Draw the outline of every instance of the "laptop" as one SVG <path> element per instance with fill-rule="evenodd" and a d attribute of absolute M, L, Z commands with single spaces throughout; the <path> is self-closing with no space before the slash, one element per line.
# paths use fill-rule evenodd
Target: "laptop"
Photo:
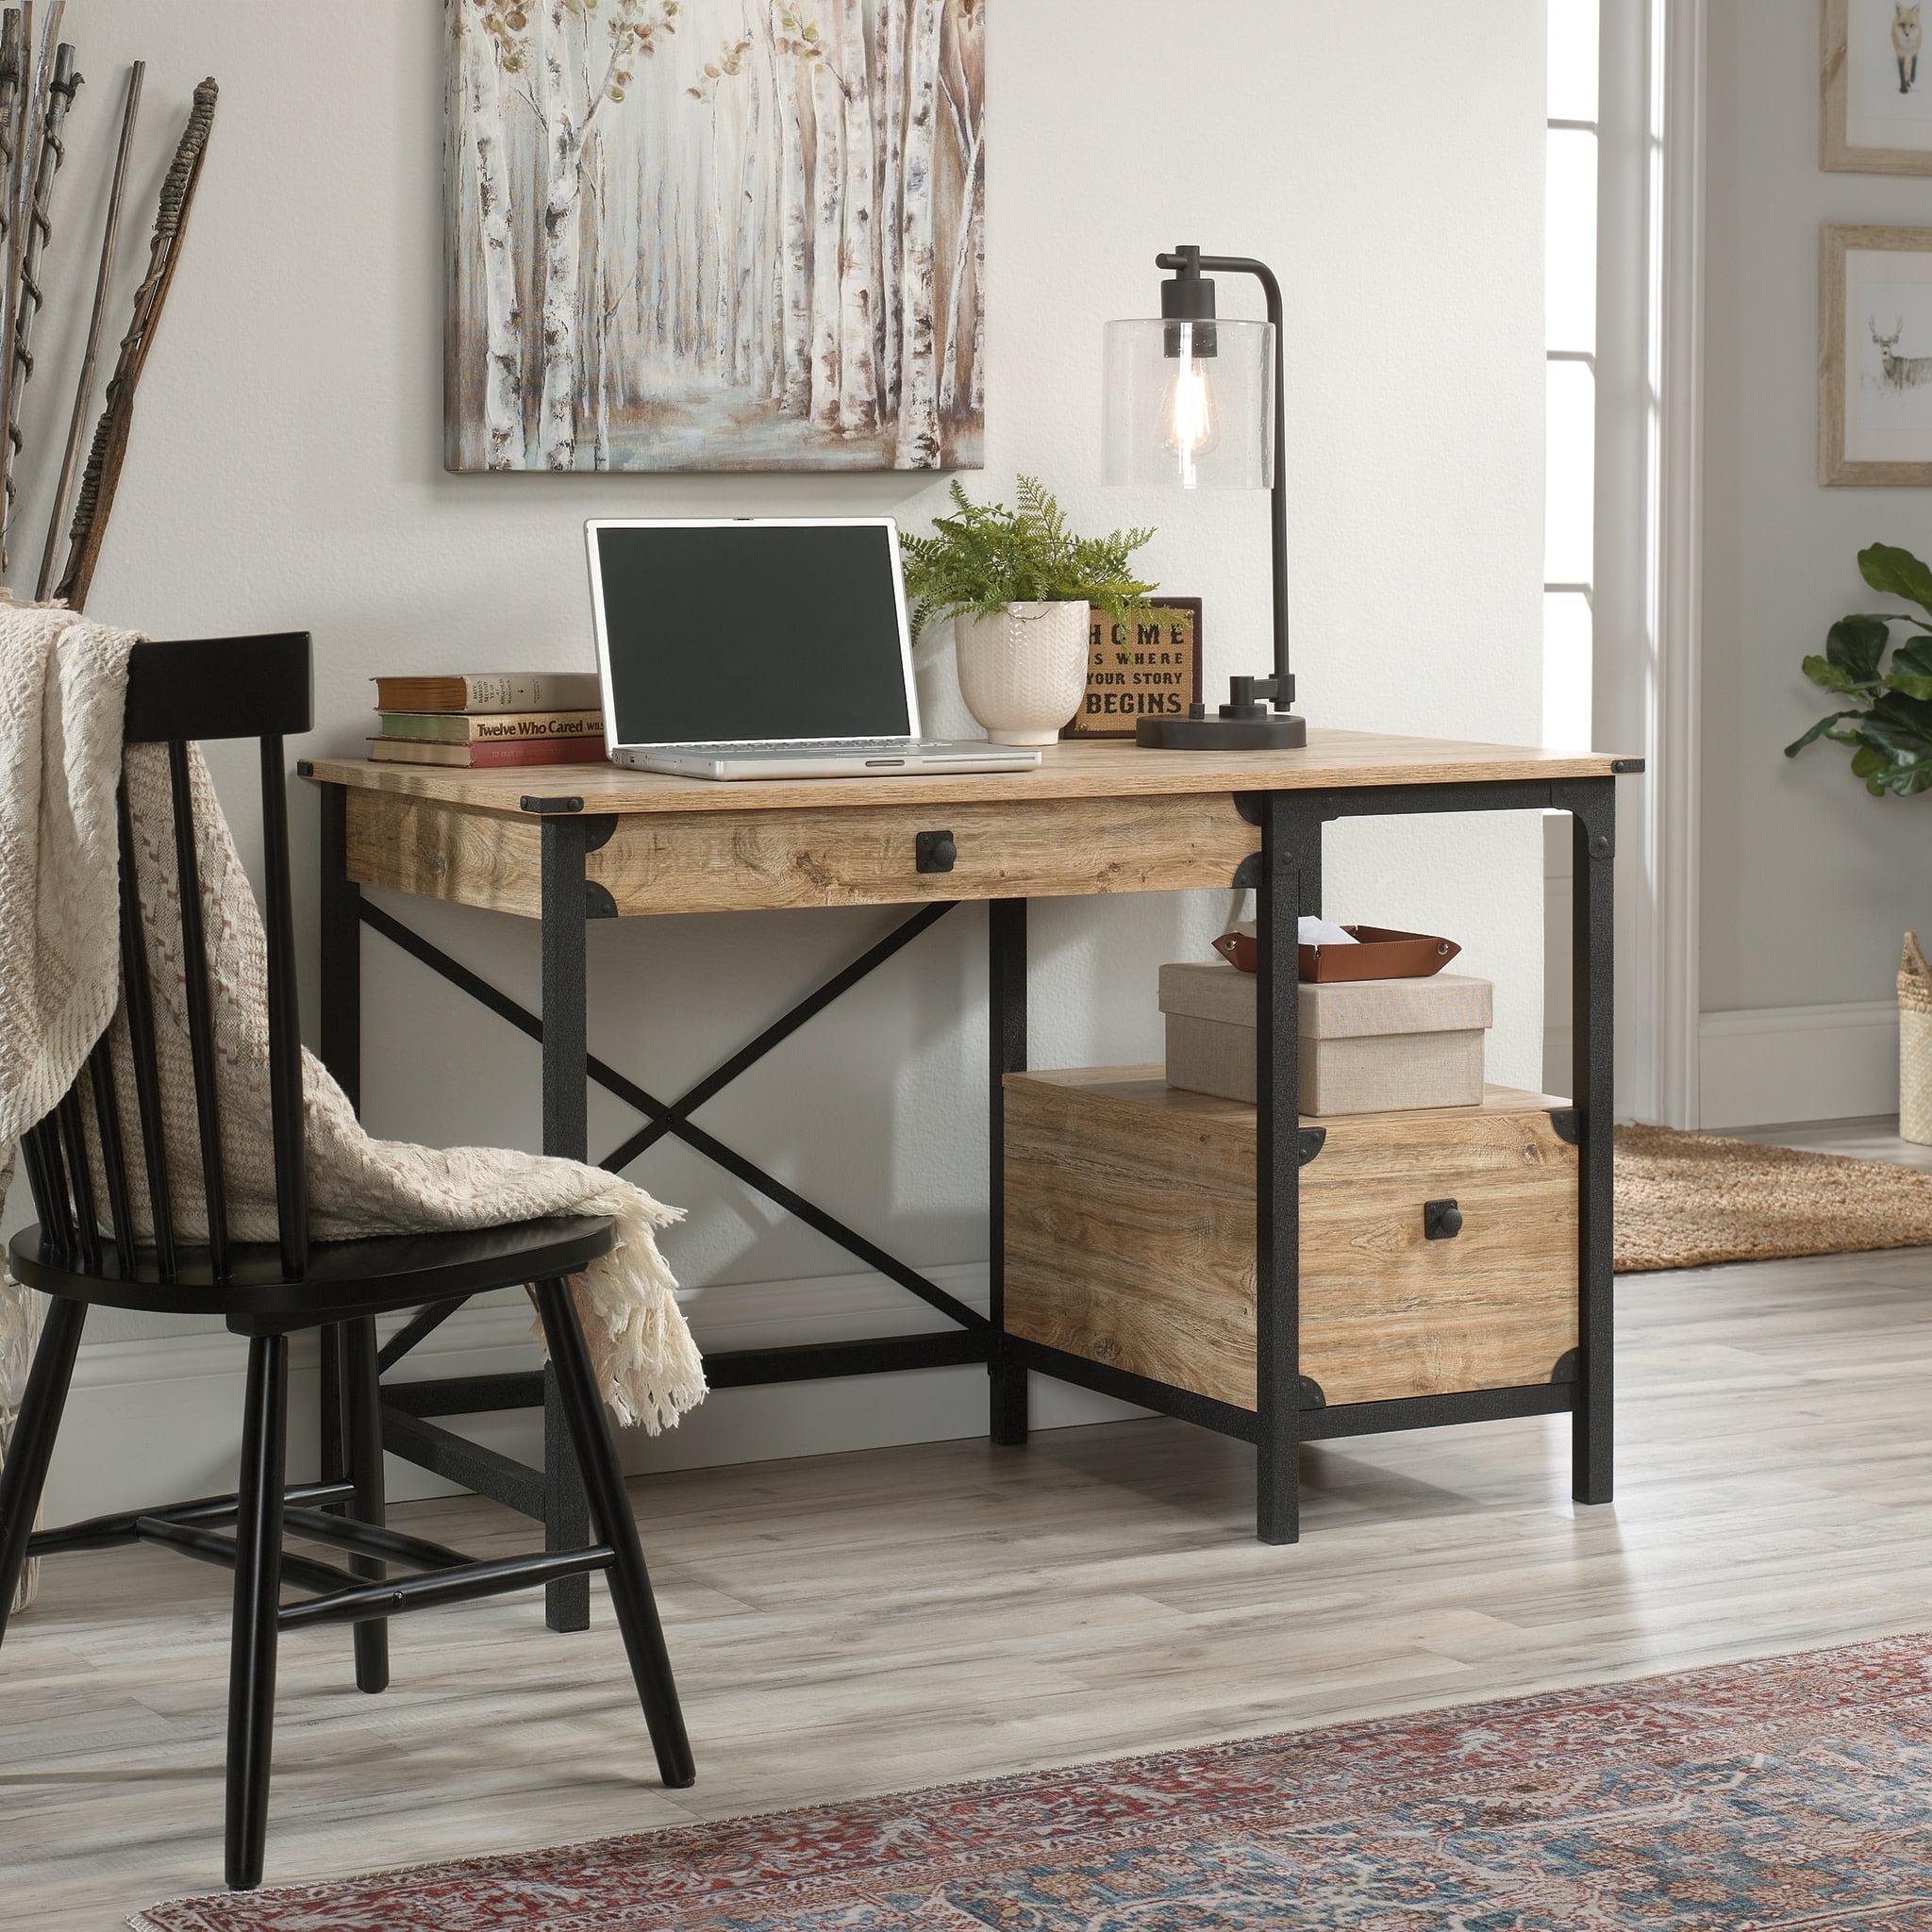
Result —
<path fill-rule="evenodd" d="M 641 769 L 720 780 L 1012 771 L 1039 766 L 1038 749 L 926 740 L 921 731 L 896 525 L 891 518 L 593 519 L 586 526 L 607 746 L 612 761 Z"/>

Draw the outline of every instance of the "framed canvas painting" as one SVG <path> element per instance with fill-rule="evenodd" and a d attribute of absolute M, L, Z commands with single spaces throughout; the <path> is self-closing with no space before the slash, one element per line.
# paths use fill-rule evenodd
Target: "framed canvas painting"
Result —
<path fill-rule="evenodd" d="M 1822 165 L 1825 170 L 1932 175 L 1932 61 L 1924 58 L 1923 12 L 1932 11 L 1932 0 L 1822 0 Z"/>
<path fill-rule="evenodd" d="M 1932 228 L 1829 225 L 1823 232 L 1821 270 L 1821 337 L 1820 481 L 1827 485 L 1932 486 Z"/>
<path fill-rule="evenodd" d="M 985 0 L 444 0 L 449 35 L 445 131 L 445 463 L 452 471 L 955 469 L 981 467 L 985 411 Z"/>

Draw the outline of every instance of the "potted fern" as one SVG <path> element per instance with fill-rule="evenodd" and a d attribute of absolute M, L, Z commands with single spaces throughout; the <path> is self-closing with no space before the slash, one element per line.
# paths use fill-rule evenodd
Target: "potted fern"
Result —
<path fill-rule="evenodd" d="M 1091 608 L 1098 606 L 1117 620 L 1142 607 L 1157 586 L 1134 576 L 1130 555 L 1153 539 L 1152 529 L 1134 528 L 1090 540 L 1074 536 L 1057 501 L 1034 477 L 1018 477 L 1015 508 L 972 502 L 957 478 L 950 486 L 955 513 L 936 519 L 933 535 L 905 537 L 902 546 L 915 633 L 936 619 L 953 619 L 960 691 L 971 712 L 996 744 L 1051 744 L 1079 708 L 1086 683 Z"/>

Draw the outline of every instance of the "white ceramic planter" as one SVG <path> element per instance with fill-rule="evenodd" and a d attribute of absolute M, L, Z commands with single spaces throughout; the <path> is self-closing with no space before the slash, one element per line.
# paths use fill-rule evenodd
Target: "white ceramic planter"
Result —
<path fill-rule="evenodd" d="M 1078 709 L 1085 692 L 1090 617 L 1086 602 L 1020 602 L 990 616 L 961 614 L 955 618 L 956 656 L 960 689 L 966 705 L 992 742 L 1014 745 L 1051 744 Z"/>

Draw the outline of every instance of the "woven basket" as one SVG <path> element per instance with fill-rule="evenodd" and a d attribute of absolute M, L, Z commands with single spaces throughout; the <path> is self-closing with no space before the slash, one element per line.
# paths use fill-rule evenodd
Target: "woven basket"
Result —
<path fill-rule="evenodd" d="M 1932 1146 L 1932 971 L 1915 932 L 1905 937 L 1903 958 L 1897 983 L 1900 1028 L 1900 1133 L 1905 1140 Z"/>

